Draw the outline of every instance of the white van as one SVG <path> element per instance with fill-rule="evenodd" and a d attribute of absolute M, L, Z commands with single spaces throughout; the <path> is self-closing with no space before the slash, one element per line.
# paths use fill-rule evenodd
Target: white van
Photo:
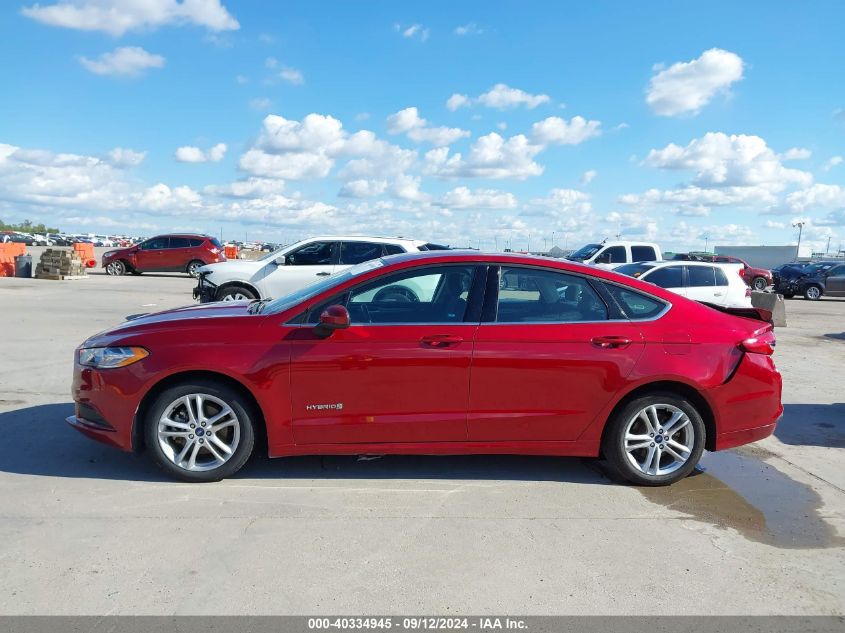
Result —
<path fill-rule="evenodd" d="M 606 240 L 600 243 L 594 243 L 588 244 L 566 256 L 566 259 L 596 266 L 606 269 L 613 269 L 624 264 L 637 262 L 662 260 L 662 252 L 659 246 L 653 243 L 625 241 L 610 241 Z"/>

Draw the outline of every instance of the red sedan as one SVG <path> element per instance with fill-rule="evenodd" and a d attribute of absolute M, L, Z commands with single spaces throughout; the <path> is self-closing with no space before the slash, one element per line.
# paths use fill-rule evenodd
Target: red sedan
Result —
<path fill-rule="evenodd" d="M 143 316 L 89 339 L 77 350 L 73 386 L 76 412 L 67 422 L 84 434 L 127 451 L 147 450 L 166 473 L 189 482 L 215 481 L 234 474 L 246 463 L 260 435 L 273 456 L 313 454 L 523 454 L 604 457 L 626 480 L 643 485 L 667 485 L 689 474 L 704 451 L 725 449 L 770 436 L 782 413 L 780 376 L 772 360 L 774 335 L 762 312 L 747 308 L 742 317 L 721 312 L 644 282 L 580 264 L 518 255 L 442 251 L 394 256 L 361 264 L 276 300 L 206 304 Z"/>

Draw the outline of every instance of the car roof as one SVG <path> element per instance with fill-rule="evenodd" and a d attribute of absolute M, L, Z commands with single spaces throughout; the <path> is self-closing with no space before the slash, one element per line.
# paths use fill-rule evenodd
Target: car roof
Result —
<path fill-rule="evenodd" d="M 408 238 L 381 236 L 357 235 L 320 235 L 296 241 L 298 242 L 322 241 L 367 241 L 381 243 L 390 243 L 405 244 L 422 245 L 428 243 L 424 240 L 417 240 Z"/>
<path fill-rule="evenodd" d="M 634 263 L 644 265 L 649 265 L 655 268 L 664 267 L 671 265 L 680 266 L 680 265 L 689 266 L 737 266 L 742 265 L 738 262 L 719 262 L 688 260 L 663 260 L 659 261 L 634 262 Z"/>

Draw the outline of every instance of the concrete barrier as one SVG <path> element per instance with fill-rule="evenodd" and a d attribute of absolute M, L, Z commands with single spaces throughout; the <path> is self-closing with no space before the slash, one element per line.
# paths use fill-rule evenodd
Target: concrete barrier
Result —
<path fill-rule="evenodd" d="M 782 295 L 772 292 L 752 291 L 751 298 L 752 306 L 765 309 L 771 311 L 774 324 L 777 327 L 787 327 L 785 304 L 784 299 Z"/>

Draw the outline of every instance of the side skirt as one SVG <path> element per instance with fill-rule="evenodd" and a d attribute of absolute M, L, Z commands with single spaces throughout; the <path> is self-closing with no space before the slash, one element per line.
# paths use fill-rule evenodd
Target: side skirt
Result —
<path fill-rule="evenodd" d="M 340 444 L 274 445 L 269 447 L 269 457 L 280 457 L 306 455 L 349 455 L 372 454 L 423 455 L 455 455 L 490 454 L 564 456 L 595 457 L 599 455 L 599 443 L 595 441 L 535 441 L 531 442 L 504 441 L 500 442 L 451 442 Z"/>

